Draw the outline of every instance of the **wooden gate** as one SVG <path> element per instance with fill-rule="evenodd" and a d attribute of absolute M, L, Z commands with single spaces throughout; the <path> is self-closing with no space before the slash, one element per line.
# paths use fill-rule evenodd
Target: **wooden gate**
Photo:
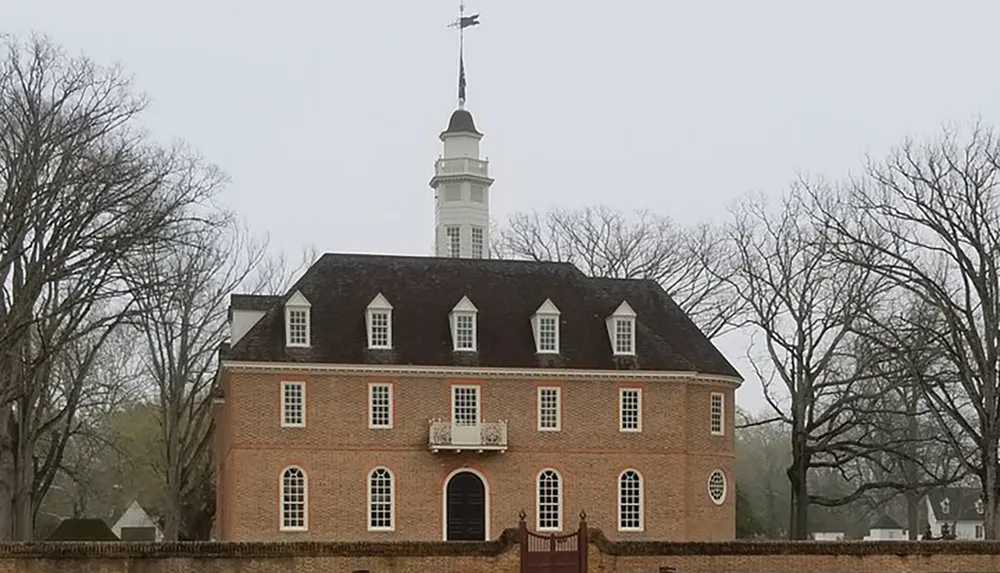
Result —
<path fill-rule="evenodd" d="M 585 512 L 581 512 L 579 529 L 575 532 L 563 535 L 550 534 L 545 535 L 529 531 L 525 521 L 526 513 L 522 510 L 519 515 L 521 566 L 521 573 L 587 573 L 588 536 Z"/>

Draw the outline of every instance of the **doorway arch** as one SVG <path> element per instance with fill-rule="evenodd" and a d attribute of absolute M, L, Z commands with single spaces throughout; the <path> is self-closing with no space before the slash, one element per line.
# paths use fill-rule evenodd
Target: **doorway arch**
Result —
<path fill-rule="evenodd" d="M 490 539 L 490 495 L 488 482 L 482 472 L 469 468 L 459 468 L 448 475 L 444 481 L 442 496 L 443 500 L 443 539 L 447 541 L 482 541 Z"/>

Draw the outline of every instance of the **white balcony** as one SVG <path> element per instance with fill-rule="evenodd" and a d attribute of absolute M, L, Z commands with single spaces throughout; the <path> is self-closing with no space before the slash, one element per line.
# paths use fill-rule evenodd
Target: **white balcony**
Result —
<path fill-rule="evenodd" d="M 429 430 L 429 446 L 432 452 L 437 453 L 442 450 L 459 452 L 464 451 L 475 451 L 481 453 L 488 451 L 495 451 L 506 452 L 508 443 L 507 430 L 507 421 L 465 424 L 439 420 L 431 420 Z"/>
<path fill-rule="evenodd" d="M 459 158 L 448 158 L 436 160 L 435 169 L 435 177 L 454 175 L 471 174 L 483 177 L 488 177 L 488 161 L 465 157 Z"/>

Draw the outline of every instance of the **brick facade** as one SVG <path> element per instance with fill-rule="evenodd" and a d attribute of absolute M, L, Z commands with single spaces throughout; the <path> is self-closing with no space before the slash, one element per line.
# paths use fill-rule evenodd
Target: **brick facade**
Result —
<path fill-rule="evenodd" d="M 254 541 L 342 540 L 419 541 L 441 540 L 444 535 L 444 485 L 448 476 L 466 467 L 485 478 L 488 494 L 488 536 L 493 539 L 504 529 L 516 525 L 521 508 L 528 514 L 528 523 L 535 529 L 537 476 L 545 468 L 558 470 L 562 483 L 562 530 L 575 530 L 581 509 L 587 511 L 589 524 L 603 530 L 610 539 L 703 540 L 732 540 L 735 530 L 735 494 L 733 420 L 734 384 L 661 375 L 638 381 L 604 377 L 561 379 L 548 376 L 536 379 L 496 375 L 474 378 L 421 375 L 371 377 L 335 374 L 333 370 L 289 374 L 228 369 L 223 374 L 224 403 L 217 405 L 217 501 L 216 536 L 221 540 Z M 431 452 L 428 446 L 429 419 L 451 417 L 451 384 L 480 385 L 481 417 L 487 422 L 507 420 L 509 450 L 501 452 Z M 280 532 L 279 478 L 283 469 L 291 465 L 301 466 L 308 476 L 308 531 Z M 367 475 L 378 465 L 392 470 L 395 489 L 395 531 L 367 530 Z M 640 471 L 643 478 L 644 529 L 640 532 L 617 531 L 617 477 L 628 467 Z M 374 381 L 393 384 L 393 429 L 368 429 L 368 384 Z M 280 425 L 281 381 L 305 382 L 306 426 L 285 429 Z M 537 422 L 537 387 L 561 387 L 561 431 L 539 432 Z M 642 432 L 618 431 L 619 387 L 642 387 Z M 725 405 L 724 435 L 713 435 L 710 430 L 710 394 L 723 393 Z M 715 469 L 726 474 L 727 493 L 720 506 L 709 497 L 708 478 Z"/>

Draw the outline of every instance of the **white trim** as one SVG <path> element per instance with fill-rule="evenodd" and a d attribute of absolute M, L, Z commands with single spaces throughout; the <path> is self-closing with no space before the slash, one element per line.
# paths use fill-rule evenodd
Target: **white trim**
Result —
<path fill-rule="evenodd" d="M 461 300 L 453 307 L 449 314 L 449 322 L 454 352 L 478 352 L 478 310 L 467 296 L 463 296 Z M 468 348 L 458 346 L 458 317 L 467 317 L 471 318 L 472 331 L 471 336 L 472 346 Z"/>
<path fill-rule="evenodd" d="M 562 406 L 561 401 L 561 387 L 557 386 L 538 386 L 536 392 L 536 400 L 537 404 L 536 411 L 536 422 L 537 430 L 541 432 L 557 432 L 561 431 Z M 542 427 L 542 390 L 555 390 L 556 420 L 556 424 L 554 428 L 548 428 Z"/>
<path fill-rule="evenodd" d="M 539 471 L 535 479 L 535 495 L 536 499 L 535 512 L 535 523 L 537 531 L 554 532 L 561 532 L 563 528 L 563 510 L 564 504 L 563 489 L 563 479 L 560 472 L 556 468 L 547 467 Z M 558 522 L 559 526 L 555 528 L 541 526 L 541 510 L 540 487 L 541 483 L 540 479 L 542 474 L 549 471 L 553 472 L 557 478 L 558 514 Z"/>
<path fill-rule="evenodd" d="M 642 432 L 643 424 L 643 395 L 642 388 L 636 387 L 619 387 L 619 394 L 618 408 L 619 432 L 636 433 Z M 631 392 L 637 392 L 637 428 L 624 428 L 624 422 L 623 412 L 624 402 L 624 395 L 626 391 Z"/>
<path fill-rule="evenodd" d="M 710 500 L 716 505 L 722 506 L 726 500 L 728 492 L 728 479 L 724 471 L 720 469 L 714 469 L 709 475 L 707 482 L 707 489 Z M 711 492 L 712 488 L 712 479 L 716 473 L 722 476 L 723 491 L 722 496 L 718 501 L 713 497 Z"/>
<path fill-rule="evenodd" d="M 286 347 L 293 347 L 306 348 L 311 346 L 311 305 L 300 291 L 296 291 L 288 300 L 284 306 L 284 315 L 285 321 L 284 325 L 286 338 Z M 290 319 L 292 311 L 304 311 L 305 315 L 305 343 L 292 343 L 291 338 Z"/>
<path fill-rule="evenodd" d="M 680 380 L 702 384 L 732 383 L 736 388 L 743 383 L 742 378 L 724 375 L 699 373 L 695 371 L 670 371 L 559 369 L 547 369 L 443 366 L 334 364 L 282 362 L 258 362 L 222 360 L 222 367 L 232 371 L 281 373 L 306 372 L 311 373 L 367 376 L 376 375 L 465 378 L 521 378 L 530 377 L 534 379 L 605 379 L 609 381 L 627 380 L 634 381 L 675 381 Z"/>
<path fill-rule="evenodd" d="M 308 474 L 300 465 L 290 465 L 283 468 L 279 474 L 278 518 L 279 522 L 279 531 L 292 532 L 297 532 L 308 531 L 309 523 L 309 481 Z M 290 527 L 284 525 L 284 505 L 285 473 L 291 469 L 296 469 L 301 472 L 303 479 L 303 500 L 304 504 L 303 521 L 304 526 L 298 527 Z"/>
<path fill-rule="evenodd" d="M 393 349 L 393 307 L 383 295 L 379 292 L 373 299 L 366 308 L 366 326 L 368 349 Z M 386 314 L 387 342 L 385 345 L 375 345 L 373 342 L 373 319 L 376 314 Z"/>
<path fill-rule="evenodd" d="M 447 488 L 449 483 L 454 476 L 463 472 L 468 472 L 474 474 L 479 477 L 484 486 L 484 518 L 485 540 L 491 540 L 491 503 L 490 484 L 483 473 L 473 468 L 467 467 L 461 467 L 454 470 L 446 476 L 442 488 L 442 539 L 447 542 Z"/>
<path fill-rule="evenodd" d="M 626 301 L 623 301 L 615 311 L 606 319 L 606 324 L 613 356 L 635 356 L 637 346 L 636 335 L 636 313 Z M 630 333 L 631 349 L 628 351 L 619 351 L 617 343 L 617 333 L 618 323 L 622 320 L 626 320 L 630 321 Z"/>
<path fill-rule="evenodd" d="M 725 399 L 725 394 L 720 392 L 712 392 L 710 395 L 710 431 L 712 435 L 719 436 L 725 436 L 725 420 L 726 416 Z M 721 411 L 719 429 L 717 430 L 712 427 L 713 420 L 712 419 L 712 413 L 713 403 L 716 397 L 718 397 L 720 401 Z"/>
<path fill-rule="evenodd" d="M 280 386 L 280 426 L 284 428 L 301 428 L 306 426 L 306 414 L 307 410 L 306 401 L 306 384 L 302 381 L 281 381 Z M 286 410 L 286 387 L 295 385 L 300 386 L 301 390 L 302 404 L 302 423 L 292 423 L 286 422 L 285 416 Z"/>
<path fill-rule="evenodd" d="M 560 318 L 561 314 L 557 307 L 552 303 L 550 299 L 546 299 L 531 318 L 532 327 L 535 343 L 536 353 L 541 354 L 559 354 L 561 346 L 560 342 Z M 554 349 L 541 349 L 541 334 L 540 327 L 543 319 L 551 319 L 554 323 Z"/>
<path fill-rule="evenodd" d="M 476 407 L 476 425 L 482 422 L 482 394 L 480 385 L 470 384 L 452 384 L 450 387 L 451 401 L 450 420 L 453 424 L 455 422 L 456 404 L 456 389 L 461 388 L 470 389 L 470 388 L 475 390 Z"/>
<path fill-rule="evenodd" d="M 368 472 L 366 480 L 367 499 L 366 512 L 366 526 L 368 531 L 395 531 L 396 519 L 396 477 L 393 471 L 386 466 L 382 465 L 373 468 Z M 372 499 L 372 478 L 375 472 L 380 469 L 384 470 L 388 473 L 390 480 L 390 527 L 374 527 L 371 525 Z"/>
<path fill-rule="evenodd" d="M 392 429 L 394 426 L 394 392 L 393 383 L 389 382 L 369 382 L 368 387 L 368 425 L 369 429 Z M 373 396 L 375 386 L 384 386 L 388 388 L 388 413 L 389 421 L 388 425 L 374 425 Z"/>
<path fill-rule="evenodd" d="M 644 531 L 644 511 L 645 499 L 644 490 L 645 482 L 644 477 L 640 471 L 634 468 L 627 468 L 618 474 L 615 485 L 617 493 L 616 523 L 618 531 Z M 635 473 L 639 479 L 639 509 L 638 513 L 639 521 L 639 528 L 621 527 L 622 490 L 621 483 L 621 479 L 624 474 L 631 471 Z"/>

